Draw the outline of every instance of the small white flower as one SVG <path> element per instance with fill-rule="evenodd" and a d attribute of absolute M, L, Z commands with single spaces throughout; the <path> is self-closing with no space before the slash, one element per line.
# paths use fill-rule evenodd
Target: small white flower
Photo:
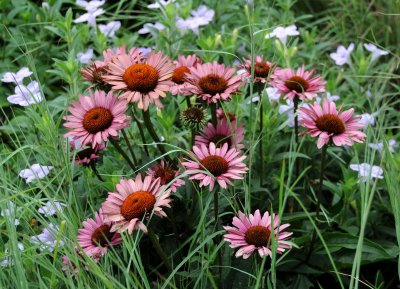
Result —
<path fill-rule="evenodd" d="M 52 201 L 47 201 L 47 202 L 45 205 L 38 209 L 38 212 L 46 216 L 51 216 L 62 210 L 62 208 L 66 206 L 66 204 L 57 201 L 51 202 Z"/>
<path fill-rule="evenodd" d="M 372 144 L 368 144 L 368 145 L 370 148 L 378 150 L 381 154 L 383 151 L 384 147 L 385 147 L 383 142 L 378 142 L 380 143 Z M 398 144 L 397 143 L 395 139 L 392 139 L 388 141 L 388 145 L 389 151 L 393 153 Z"/>
<path fill-rule="evenodd" d="M 149 4 L 147 7 L 147 8 L 152 9 L 159 9 L 159 8 L 167 6 L 169 3 L 173 3 L 176 1 L 174 0 L 156 0 L 156 2 L 152 4 Z"/>
<path fill-rule="evenodd" d="M 340 99 L 340 96 L 335 95 L 331 95 L 331 93 L 330 92 L 326 92 L 326 94 L 325 99 L 330 100 L 328 101 L 334 102 Z M 322 98 L 318 96 L 317 97 L 316 99 L 318 103 L 321 103 Z"/>
<path fill-rule="evenodd" d="M 105 12 L 103 8 L 98 8 L 103 5 L 105 2 L 105 0 L 101 1 L 89 1 L 89 2 L 81 0 L 76 0 L 76 4 L 85 8 L 87 12 L 76 19 L 75 18 L 74 23 L 78 23 L 87 22 L 90 26 L 95 27 L 96 25 L 96 17 L 103 14 Z"/>
<path fill-rule="evenodd" d="M 368 44 L 364 44 L 364 47 L 369 51 L 372 53 L 371 60 L 371 62 L 377 59 L 381 56 L 386 55 L 390 54 L 389 53 L 388 51 L 382 50 L 376 47 L 374 44 L 370 43 Z"/>
<path fill-rule="evenodd" d="M 192 30 L 195 34 L 199 34 L 199 27 L 202 26 L 208 25 L 212 20 L 215 14 L 215 11 L 211 9 L 204 5 L 200 5 L 197 10 L 192 10 L 191 13 L 192 16 L 185 19 L 178 17 L 175 24 L 180 29 L 183 34 L 188 30 Z"/>
<path fill-rule="evenodd" d="M 288 117 L 289 121 L 287 125 L 290 127 L 294 127 L 295 125 L 294 105 L 294 102 L 288 99 L 289 100 L 286 100 L 287 105 L 279 105 L 279 109 L 278 110 L 279 114 L 287 114 L 287 119 Z M 305 107 L 303 106 L 307 107 L 309 105 L 305 103 L 300 103 L 298 106 L 298 108 Z"/>
<path fill-rule="evenodd" d="M 351 43 L 347 49 L 342 45 L 339 45 L 336 51 L 336 52 L 330 54 L 330 58 L 334 60 L 336 65 L 341 66 L 347 63 L 348 64 L 350 64 L 350 55 L 354 48 L 354 43 Z"/>
<path fill-rule="evenodd" d="M 50 8 L 50 6 L 48 2 L 42 2 L 42 8 L 45 9 L 49 10 Z"/>
<path fill-rule="evenodd" d="M 166 139 L 162 136 L 160 136 L 160 143 L 164 142 L 165 140 Z M 154 140 L 151 144 L 155 147 L 157 147 L 156 141 L 155 143 Z"/>
<path fill-rule="evenodd" d="M 88 64 L 93 56 L 93 49 L 89 48 L 86 52 L 79 52 L 77 55 L 77 57 L 80 63 L 84 64 Z"/>
<path fill-rule="evenodd" d="M 154 32 L 156 31 L 154 30 L 161 31 L 165 29 L 165 26 L 162 24 L 158 22 L 154 23 L 145 23 L 142 28 L 137 32 L 140 34 L 146 34 L 151 33 L 155 38 L 157 35 L 158 34 Z"/>
<path fill-rule="evenodd" d="M 7 256 L 0 262 L 0 266 L 3 267 L 12 266 L 14 265 L 14 261 L 11 256 L 8 256 L 9 248 L 9 243 L 5 244 L 5 249 L 4 254 Z M 24 249 L 24 245 L 18 241 L 17 246 L 20 251 L 23 251 Z"/>
<path fill-rule="evenodd" d="M 50 223 L 48 228 L 44 228 L 42 233 L 36 236 L 31 236 L 31 240 L 32 243 L 41 245 L 40 250 L 41 251 L 47 250 L 51 252 L 53 251 L 56 245 L 57 241 L 58 230 L 58 226 L 51 223 Z M 61 239 L 59 242 L 59 246 L 62 247 L 64 243 Z"/>
<path fill-rule="evenodd" d="M 375 124 L 375 116 L 379 115 L 378 114 L 377 112 L 371 114 L 367 113 L 362 114 L 361 117 L 360 121 L 364 126 L 364 128 L 367 128 L 369 125 L 374 126 Z"/>
<path fill-rule="evenodd" d="M 274 87 L 267 87 L 266 90 L 269 100 L 269 101 L 271 104 L 278 103 L 280 99 L 281 96 L 279 92 L 278 94 L 279 89 Z"/>
<path fill-rule="evenodd" d="M 379 179 L 383 179 L 383 171 L 381 167 L 373 165 L 373 166 L 367 163 L 363 163 L 361 164 L 354 164 L 350 165 L 350 169 L 351 169 L 358 172 L 358 183 L 362 182 L 364 183 L 369 181 L 372 182 L 374 178 Z"/>
<path fill-rule="evenodd" d="M 0 215 L 3 217 L 8 219 L 10 223 L 14 224 L 14 226 L 18 226 L 20 223 L 19 219 L 16 219 L 16 215 L 17 207 L 12 201 L 7 201 L 6 204 L 7 205 L 3 207 L 6 209 L 2 209 L 1 213 Z"/>
<path fill-rule="evenodd" d="M 29 106 L 29 105 L 41 102 L 43 99 L 43 97 L 40 90 L 39 85 L 37 81 L 34 81 L 25 86 L 21 84 L 16 86 L 14 92 L 16 93 L 7 97 L 8 102 L 22 106 Z"/>
<path fill-rule="evenodd" d="M 299 31 L 297 31 L 297 26 L 293 24 L 294 25 L 292 25 L 285 27 L 280 26 L 275 28 L 272 32 L 266 35 L 265 38 L 271 38 L 275 37 L 279 39 L 284 44 L 286 44 L 287 38 L 289 36 L 295 36 L 299 35 Z"/>
<path fill-rule="evenodd" d="M 99 29 L 103 35 L 104 34 L 107 37 L 111 38 L 115 36 L 116 31 L 121 27 L 121 22 L 119 21 L 112 21 L 105 25 L 100 24 L 99 27 Z"/>
<path fill-rule="evenodd" d="M 28 77 L 33 74 L 32 73 L 27 67 L 24 67 L 19 70 L 19 71 L 15 73 L 11 72 L 5 72 L 1 80 L 3 82 L 10 83 L 14 83 L 17 85 L 22 85 L 23 81 L 24 78 Z"/>
<path fill-rule="evenodd" d="M 248 101 L 247 100 L 247 104 L 249 104 L 253 102 L 254 103 L 259 101 L 260 99 L 258 95 L 257 95 L 253 97 Z"/>
<path fill-rule="evenodd" d="M 41 179 L 48 175 L 51 169 L 52 171 L 53 167 L 54 166 L 42 166 L 38 164 L 34 164 L 28 169 L 26 169 L 22 170 L 19 174 L 19 176 L 26 179 L 26 183 L 29 183 L 38 178 Z"/>

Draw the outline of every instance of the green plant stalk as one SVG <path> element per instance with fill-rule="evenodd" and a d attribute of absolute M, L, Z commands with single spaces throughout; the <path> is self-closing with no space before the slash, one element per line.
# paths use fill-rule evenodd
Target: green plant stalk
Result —
<path fill-rule="evenodd" d="M 90 166 L 92 170 L 98 179 L 102 182 L 104 182 L 104 180 L 98 172 L 98 170 L 97 170 L 95 161 L 91 161 L 90 164 Z"/>
<path fill-rule="evenodd" d="M 167 154 L 167 153 L 164 147 L 159 143 L 161 142 L 155 130 L 151 121 L 149 110 L 144 111 L 143 109 L 142 114 L 143 112 L 143 117 L 144 123 L 148 131 L 154 142 L 155 142 L 158 149 L 162 154 Z"/>
<path fill-rule="evenodd" d="M 111 138 L 110 137 L 110 141 L 116 149 L 127 162 L 134 172 L 135 170 L 136 172 L 136 168 L 135 166 L 129 157 L 123 150 L 116 140 L 115 140 Z"/>
<path fill-rule="evenodd" d="M 216 105 L 217 104 L 214 103 L 210 104 L 211 116 L 212 120 L 211 118 L 212 123 L 214 126 L 215 127 L 217 126 L 217 122 Z"/>
<path fill-rule="evenodd" d="M 134 113 L 133 117 L 138 127 L 139 131 L 141 137 L 145 152 L 148 157 L 150 156 L 149 153 L 147 146 L 144 144 L 146 144 L 146 140 L 143 129 L 142 124 L 142 123 L 136 116 L 136 111 L 134 111 Z"/>
<path fill-rule="evenodd" d="M 219 222 L 219 199 L 218 190 L 219 186 L 217 184 L 214 189 L 214 232 L 218 232 Z M 218 270 L 217 279 L 218 285 L 221 285 L 221 269 L 221 254 L 219 250 L 218 249 L 217 256 L 217 264 Z M 215 239 L 215 244 L 218 245 L 221 241 L 221 239 L 219 235 L 217 235 Z M 218 286 L 219 289 L 222 286 Z"/>
<path fill-rule="evenodd" d="M 170 272 L 172 271 L 172 267 L 169 262 L 166 254 L 162 248 L 159 242 L 157 237 L 154 232 L 151 228 L 148 228 L 148 235 L 157 253 L 161 259 L 168 270 L 168 272 Z"/>
<path fill-rule="evenodd" d="M 260 187 L 263 185 L 264 181 L 264 163 L 263 144 L 263 111 L 262 94 L 263 93 L 259 92 L 259 98 L 260 102 L 259 115 L 260 113 L 259 130 L 260 138 L 259 145 L 260 165 Z"/>
<path fill-rule="evenodd" d="M 135 165 L 136 167 L 138 164 L 138 162 L 132 147 L 128 137 L 124 129 L 122 129 L 122 134 L 132 158 Z"/>

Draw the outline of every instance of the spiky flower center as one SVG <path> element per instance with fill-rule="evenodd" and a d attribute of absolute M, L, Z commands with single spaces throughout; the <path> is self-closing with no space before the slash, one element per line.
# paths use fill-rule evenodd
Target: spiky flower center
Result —
<path fill-rule="evenodd" d="M 213 176 L 217 177 L 223 174 L 228 171 L 229 165 L 228 163 L 223 157 L 214 155 L 212 156 L 208 156 L 203 159 L 200 161 L 201 165 L 207 169 Z"/>
<path fill-rule="evenodd" d="M 138 91 L 142 93 L 147 93 L 154 90 L 158 83 L 159 78 L 159 74 L 157 70 L 153 67 L 147 64 L 134 64 L 127 68 L 122 77 L 124 81 L 128 86 L 129 90 L 134 91 Z"/>
<path fill-rule="evenodd" d="M 184 66 L 180 66 L 175 69 L 172 76 L 172 81 L 176 83 L 177 84 L 183 84 L 186 73 L 190 73 L 190 71 L 188 67 Z"/>
<path fill-rule="evenodd" d="M 156 199 L 154 195 L 148 192 L 144 191 L 139 191 L 129 195 L 123 202 L 121 208 L 121 214 L 125 219 L 129 221 L 135 218 L 142 219 L 146 213 L 150 213 L 153 209 L 156 202 Z"/>
<path fill-rule="evenodd" d="M 99 85 L 105 85 L 105 83 L 103 79 L 103 77 L 107 72 L 106 68 L 108 67 L 106 66 L 98 66 L 94 63 L 93 63 L 89 66 L 87 66 L 82 69 L 81 70 L 82 76 L 83 74 L 84 79 L 90 81 Z"/>
<path fill-rule="evenodd" d="M 342 134 L 346 130 L 344 122 L 340 119 L 338 115 L 332 114 L 325 114 L 317 119 L 316 121 L 316 125 L 318 129 L 322 131 L 327 132 L 330 134 L 337 135 Z"/>
<path fill-rule="evenodd" d="M 229 148 L 231 145 L 231 137 L 226 135 L 218 134 L 217 134 L 211 138 L 210 141 L 211 142 L 215 143 L 216 147 L 221 147 L 226 143 L 227 143 Z"/>
<path fill-rule="evenodd" d="M 201 88 L 204 93 L 209 94 L 213 96 L 226 90 L 228 86 L 228 84 L 227 80 L 220 76 L 216 74 L 209 74 L 199 79 L 198 86 Z"/>
<path fill-rule="evenodd" d="M 195 123 L 199 123 L 203 121 L 204 119 L 204 111 L 202 108 L 196 107 L 191 107 L 183 111 L 182 115 L 185 120 L 188 121 Z"/>
<path fill-rule="evenodd" d="M 301 93 L 305 92 L 309 88 L 309 84 L 308 81 L 303 78 L 299 76 L 293 76 L 285 81 L 285 85 L 288 89 L 298 92 L 296 93 Z"/>
<path fill-rule="evenodd" d="M 257 225 L 258 226 L 253 226 L 249 228 L 245 234 L 245 240 L 248 244 L 253 245 L 258 248 L 259 247 L 267 247 L 270 243 L 270 239 L 271 231 L 267 228 L 266 227 Z"/>
<path fill-rule="evenodd" d="M 76 154 L 76 157 L 78 160 L 82 160 L 86 158 L 90 159 L 91 155 L 95 153 L 96 151 L 90 147 L 88 147 L 80 151 Z"/>
<path fill-rule="evenodd" d="M 93 108 L 86 112 L 83 118 L 83 126 L 89 133 L 94 134 L 98 132 L 104 131 L 110 127 L 114 118 L 110 110 L 102 107 L 95 107 L 97 108 Z"/>
<path fill-rule="evenodd" d="M 167 165 L 163 167 L 158 167 L 155 171 L 155 178 L 160 178 L 160 184 L 163 185 L 169 184 L 175 177 L 176 170 L 172 169 L 170 165 Z"/>
<path fill-rule="evenodd" d="M 254 76 L 264 78 L 268 77 L 270 69 L 270 67 L 266 62 L 260 61 L 262 62 L 256 62 L 254 65 Z"/>
<path fill-rule="evenodd" d="M 110 232 L 111 227 L 107 225 L 101 225 L 92 233 L 91 240 L 93 244 L 93 245 L 98 246 L 104 247 L 109 244 L 109 243 L 114 235 L 114 232 Z"/>

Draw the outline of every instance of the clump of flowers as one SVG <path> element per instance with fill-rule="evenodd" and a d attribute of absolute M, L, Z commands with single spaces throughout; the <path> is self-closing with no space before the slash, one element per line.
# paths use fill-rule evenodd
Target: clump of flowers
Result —
<path fill-rule="evenodd" d="M 240 64 L 238 67 L 243 69 L 243 73 L 242 76 L 246 79 L 251 79 L 252 73 L 252 67 L 254 67 L 254 77 L 253 82 L 256 83 L 261 83 L 265 84 L 272 73 L 273 68 L 273 64 L 268 61 L 263 60 L 262 56 L 256 56 L 255 59 L 254 66 L 252 63 L 252 59 L 244 59 L 244 64 Z"/>
<path fill-rule="evenodd" d="M 198 56 L 194 55 L 189 55 L 185 57 L 184 55 L 178 55 L 178 60 L 174 61 L 175 66 L 176 66 L 173 72 L 172 79 L 174 83 L 170 88 L 170 92 L 174 95 L 185 95 L 188 93 L 187 89 L 188 83 L 187 85 L 186 78 L 189 73 L 190 75 L 190 68 L 195 66 L 197 64 L 202 62 Z"/>

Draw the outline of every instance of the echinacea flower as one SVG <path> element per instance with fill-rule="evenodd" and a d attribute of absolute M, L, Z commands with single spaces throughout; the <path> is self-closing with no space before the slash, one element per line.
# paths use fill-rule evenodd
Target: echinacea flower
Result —
<path fill-rule="evenodd" d="M 273 68 L 273 64 L 267 61 L 264 61 L 261 56 L 256 56 L 255 59 L 254 66 L 253 64 L 254 70 L 254 75 L 253 82 L 256 83 L 261 83 L 265 84 L 266 83 L 268 78 L 271 74 Z M 244 69 L 242 76 L 243 78 L 251 80 L 252 70 L 252 59 L 244 59 L 244 64 L 237 65 L 239 66 L 237 67 Z"/>
<path fill-rule="evenodd" d="M 162 108 L 163 106 L 159 97 L 165 97 L 170 88 L 173 83 L 171 80 L 173 73 L 174 66 L 166 55 L 163 57 L 162 52 L 157 52 L 152 51 L 146 59 L 142 59 L 141 55 L 138 51 L 135 55 L 130 54 L 126 55 L 122 54 L 115 57 L 108 65 L 108 74 L 103 77 L 112 87 L 113 91 L 122 91 L 118 98 L 126 99 L 129 102 L 134 102 L 138 104 L 138 108 L 146 111 L 150 103 L 154 103 L 157 107 Z"/>
<path fill-rule="evenodd" d="M 29 68 L 25 67 L 23 67 L 17 72 L 15 73 L 11 72 L 5 72 L 1 80 L 3 82 L 10 83 L 14 83 L 18 86 L 23 84 L 23 79 L 30 76 L 33 72 L 30 71 Z"/>
<path fill-rule="evenodd" d="M 35 244 L 40 245 L 39 250 L 43 251 L 47 250 L 51 252 L 55 249 L 57 243 L 59 247 L 62 247 L 64 243 L 62 239 L 58 240 L 58 238 L 57 240 L 59 227 L 57 225 L 50 223 L 48 227 L 43 229 L 42 233 L 36 236 L 32 236 L 31 238 L 31 242 Z"/>
<path fill-rule="evenodd" d="M 10 103 L 15 104 L 26 107 L 27 106 L 37 103 L 41 102 L 44 99 L 42 94 L 40 90 L 39 84 L 37 81 L 33 81 L 26 86 L 25 86 L 21 84 L 17 84 L 15 88 L 15 94 L 8 96 L 7 99 Z"/>
<path fill-rule="evenodd" d="M 334 60 L 336 65 L 341 66 L 342 66 L 347 63 L 348 64 L 350 64 L 350 56 L 352 52 L 354 49 L 354 43 L 351 43 L 348 48 L 345 48 L 343 45 L 339 45 L 337 48 L 336 52 L 330 54 L 330 58 Z"/>
<path fill-rule="evenodd" d="M 103 78 L 107 71 L 106 68 L 108 66 L 102 66 L 94 62 L 89 65 L 82 68 L 80 71 L 82 75 L 84 80 L 91 82 L 93 84 L 88 88 L 91 88 L 95 86 L 99 86 L 101 87 L 105 85 L 106 85 Z"/>
<path fill-rule="evenodd" d="M 66 255 L 62 256 L 62 264 L 63 262 L 62 270 L 65 274 L 69 274 L 73 273 L 74 274 L 78 274 L 79 272 L 77 265 L 71 261 Z M 89 271 L 89 269 L 87 265 L 85 265 L 86 261 L 85 262 L 84 255 L 85 253 L 76 246 L 75 245 L 74 250 L 78 258 L 78 260 L 80 267 L 86 269 L 84 270 Z M 100 260 L 96 258 L 93 258 L 93 261 L 96 263 Z"/>
<path fill-rule="evenodd" d="M 74 139 L 76 140 L 71 139 L 69 143 L 70 143 L 70 146 L 71 150 L 78 150 L 78 151 L 75 156 L 75 160 L 76 164 L 81 165 L 88 165 L 97 160 L 100 156 L 99 152 L 107 147 L 103 144 L 97 145 L 93 148 L 90 144 L 86 147 L 82 147 L 78 144 L 80 143 L 80 139 Z"/>
<path fill-rule="evenodd" d="M 147 175 L 152 177 L 155 179 L 160 178 L 160 185 L 169 185 L 172 181 L 174 182 L 170 186 L 170 188 L 172 192 L 176 192 L 178 187 L 179 187 L 185 184 L 185 181 L 177 177 L 181 174 L 180 173 L 179 170 L 174 169 L 172 165 L 169 163 L 162 160 L 161 160 L 160 164 L 153 164 L 151 168 L 150 168 L 146 171 Z M 173 181 L 175 178 L 177 178 L 175 181 Z"/>
<path fill-rule="evenodd" d="M 198 129 L 206 124 L 207 114 L 204 108 L 200 107 L 193 106 L 188 108 L 183 111 L 182 112 L 180 118 L 182 122 L 187 128 L 194 129 Z"/>
<path fill-rule="evenodd" d="M 198 64 L 194 67 L 190 67 L 190 74 L 186 77 L 188 84 L 187 91 L 194 95 L 198 95 L 201 99 L 206 100 L 208 104 L 212 103 L 216 103 L 219 101 L 227 101 L 231 100 L 231 95 L 237 93 L 240 87 L 243 83 L 240 75 L 234 75 L 236 71 L 235 68 L 227 67 L 223 64 L 219 64 L 216 62 L 210 63 Z"/>
<path fill-rule="evenodd" d="M 368 44 L 364 44 L 364 47 L 372 54 L 371 57 L 371 62 L 375 61 L 377 59 L 381 56 L 388 55 L 389 53 L 389 51 L 387 51 L 377 48 L 374 44 L 370 43 Z"/>
<path fill-rule="evenodd" d="M 143 180 L 140 174 L 138 174 L 135 179 L 122 179 L 119 184 L 116 185 L 117 192 L 111 192 L 102 206 L 103 215 L 105 216 L 105 220 L 113 222 L 111 233 L 118 230 L 121 232 L 128 231 L 129 235 L 135 230 L 141 230 L 145 233 L 147 233 L 147 227 L 143 222 L 152 212 L 159 217 L 166 217 L 166 213 L 163 211 L 163 207 L 170 207 L 170 189 L 165 189 L 165 187 L 160 185 L 160 179 L 155 179 L 150 176 L 146 176 Z"/>
<path fill-rule="evenodd" d="M 236 121 L 236 115 L 232 113 L 224 111 L 222 108 L 218 108 L 216 112 L 218 121 L 219 120 L 229 120 L 230 123 L 232 123 Z"/>
<path fill-rule="evenodd" d="M 93 57 L 94 53 L 93 54 L 93 49 L 89 48 L 84 52 L 79 52 L 77 55 L 77 59 L 78 59 L 80 63 L 84 64 L 88 64 Z"/>
<path fill-rule="evenodd" d="M 174 61 L 175 67 L 171 80 L 175 83 L 170 88 L 170 92 L 174 95 L 187 95 L 187 89 L 186 89 L 188 85 L 186 81 L 186 77 L 190 72 L 190 68 L 195 66 L 197 64 L 202 62 L 200 58 L 194 54 L 186 56 L 182 55 L 178 55 L 178 60 Z"/>
<path fill-rule="evenodd" d="M 354 109 L 350 109 L 342 112 L 341 109 L 337 110 L 335 103 L 324 99 L 322 106 L 317 102 L 311 105 L 302 107 L 299 110 L 300 125 L 306 128 L 306 131 L 302 132 L 301 135 L 308 134 L 314 137 L 319 137 L 317 143 L 317 147 L 321 148 L 332 140 L 334 145 L 339 146 L 347 145 L 351 146 L 355 142 L 361 143 L 364 142 L 366 135 L 359 130 L 362 129 L 363 125 L 360 121 L 360 116 L 353 116 Z"/>
<path fill-rule="evenodd" d="M 21 171 L 18 175 L 26 180 L 26 183 L 29 183 L 36 179 L 41 179 L 48 175 L 49 173 L 53 168 L 53 166 L 43 166 L 39 164 L 34 164 L 30 166 L 30 168 L 22 170 Z"/>
<path fill-rule="evenodd" d="M 316 97 L 318 93 L 325 91 L 325 86 L 326 82 L 319 76 L 312 77 L 314 70 L 306 71 L 303 64 L 303 66 L 297 69 L 297 71 L 293 69 L 276 69 L 274 75 L 271 76 L 271 85 L 279 89 L 278 93 L 284 94 L 284 98 L 287 99 L 293 100 L 296 98 L 302 100 L 310 100 Z"/>
<path fill-rule="evenodd" d="M 286 249 L 291 249 L 292 245 L 287 240 L 292 234 L 292 232 L 285 232 L 283 231 L 291 225 L 289 224 L 280 224 L 280 220 L 279 216 L 274 214 L 270 215 L 267 210 L 261 217 L 260 210 L 256 210 L 253 216 L 251 213 L 248 217 L 241 212 L 238 212 L 238 217 L 234 217 L 232 222 L 233 226 L 224 226 L 224 229 L 228 232 L 224 236 L 224 240 L 230 243 L 230 248 L 239 248 L 235 255 L 237 257 L 249 258 L 255 251 L 262 257 L 269 255 L 272 259 L 272 242 L 274 239 L 277 244 L 276 253 L 283 253 Z"/>
<path fill-rule="evenodd" d="M 244 144 L 242 144 L 244 137 L 244 129 L 242 125 L 238 125 L 236 122 L 229 122 L 225 119 L 220 119 L 217 123 L 216 127 L 211 123 L 204 127 L 202 132 L 198 135 L 195 136 L 195 145 L 200 147 L 203 143 L 207 148 L 210 143 L 214 143 L 217 147 L 221 147 L 225 144 L 228 144 L 228 149 L 233 147 L 239 150 L 244 149 Z"/>
<path fill-rule="evenodd" d="M 114 37 L 116 32 L 121 26 L 121 22 L 119 21 L 112 21 L 105 25 L 101 24 L 100 23 L 99 28 L 100 32 L 107 37 L 110 38 Z"/>
<path fill-rule="evenodd" d="M 129 55 L 134 60 L 141 60 L 142 58 L 142 53 L 139 48 L 135 47 L 132 47 L 128 52 L 125 44 L 121 46 L 113 49 L 109 48 L 103 51 L 103 61 L 99 60 L 94 61 L 94 65 L 95 63 L 97 67 L 102 67 L 107 68 L 108 64 L 112 62 L 114 58 L 120 55 Z"/>
<path fill-rule="evenodd" d="M 350 169 L 358 172 L 358 183 L 374 182 L 372 181 L 375 179 L 383 179 L 383 169 L 379 166 L 374 165 L 372 166 L 368 163 L 362 163 L 360 164 L 352 164 L 350 165 Z"/>
<path fill-rule="evenodd" d="M 101 210 L 95 214 L 95 218 L 90 218 L 83 222 L 83 229 L 79 229 L 77 239 L 79 244 L 82 248 L 85 254 L 89 257 L 91 257 L 96 260 L 103 256 L 108 250 L 109 246 L 115 246 L 122 243 L 122 238 L 118 232 L 111 231 L 112 223 L 105 220 Z"/>
<path fill-rule="evenodd" d="M 47 201 L 46 204 L 38 209 L 38 213 L 42 214 L 48 217 L 53 215 L 62 210 L 63 207 L 66 207 L 66 204 L 56 201 Z"/>
<path fill-rule="evenodd" d="M 203 144 L 200 146 L 193 146 L 193 151 L 195 158 L 195 160 L 186 159 L 186 162 L 181 163 L 187 168 L 187 174 L 190 175 L 189 179 L 194 180 L 200 180 L 200 187 L 205 186 L 209 186 L 209 190 L 212 191 L 216 181 L 222 188 L 226 188 L 227 186 L 232 184 L 232 180 L 237 179 L 243 179 L 242 173 L 243 175 L 248 169 L 246 165 L 242 162 L 247 156 L 240 156 L 240 152 L 234 148 L 228 149 L 228 145 L 226 142 L 221 148 L 217 148 L 214 143 L 210 143 L 208 147 Z M 201 172 L 197 171 L 201 169 Z"/>
<path fill-rule="evenodd" d="M 288 36 L 295 36 L 299 35 L 299 31 L 297 31 L 297 26 L 293 24 L 294 25 L 292 25 L 285 27 L 280 27 L 282 26 L 277 27 L 270 33 L 265 36 L 266 39 L 275 37 L 279 39 L 285 46 L 287 39 Z"/>
<path fill-rule="evenodd" d="M 63 118 L 67 121 L 64 124 L 70 131 L 63 136 L 67 137 L 70 136 L 76 139 L 80 139 L 79 146 L 84 147 L 90 143 L 94 149 L 97 145 L 99 145 L 108 140 L 109 137 L 118 137 L 118 131 L 129 126 L 130 117 L 124 114 L 128 107 L 128 103 L 124 100 L 118 100 L 110 91 L 107 95 L 104 91 L 95 90 L 94 92 L 89 91 L 89 96 L 79 95 L 79 102 L 73 101 L 72 103 L 73 107 L 69 107 L 69 111 L 73 114 Z"/>

